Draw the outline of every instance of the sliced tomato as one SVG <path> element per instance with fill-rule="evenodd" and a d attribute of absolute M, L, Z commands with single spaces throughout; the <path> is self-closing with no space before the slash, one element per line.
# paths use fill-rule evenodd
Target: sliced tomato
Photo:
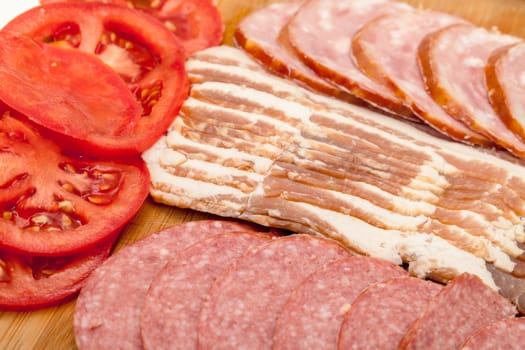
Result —
<path fill-rule="evenodd" d="M 57 257 L 46 257 L 17 254 L 0 250 L 0 309 L 17 311 L 28 310 L 33 310 L 58 304 L 76 295 L 91 272 L 99 266 L 109 256 L 113 241 L 102 244 L 94 249 L 82 254 L 69 255 Z"/>
<path fill-rule="evenodd" d="M 40 0 L 41 4 L 64 1 L 71 2 L 90 2 L 94 1 L 106 3 L 112 3 L 131 7 L 148 13 L 160 20 L 181 40 L 188 55 L 205 48 L 220 44 L 224 33 L 224 27 L 221 16 L 216 6 L 209 0 Z"/>
<path fill-rule="evenodd" d="M 119 74 L 137 101 L 141 109 L 141 116 L 137 120 L 127 114 L 118 116 L 108 114 L 104 123 L 110 131 L 104 132 L 102 126 L 98 133 L 81 131 L 82 125 L 72 122 L 74 134 L 62 134 L 72 147 L 76 147 L 86 154 L 102 157 L 127 156 L 143 152 L 155 143 L 169 126 L 178 113 L 181 105 L 188 93 L 189 84 L 184 66 L 185 62 L 184 50 L 173 34 L 157 20 L 136 10 L 117 5 L 97 3 L 55 3 L 33 8 L 18 16 L 5 26 L 4 30 L 27 36 L 38 42 L 70 49 L 74 48 L 97 57 Z M 48 105 L 26 114 L 30 119 L 46 128 L 60 104 L 72 103 L 72 100 L 60 101 L 49 101 Z M 75 79 L 70 88 L 96 96 L 98 93 L 89 90 L 89 80 L 95 80 L 99 77 L 86 75 L 82 83 Z M 8 104 L 16 110 L 23 109 L 26 102 L 14 88 Z M 45 89 L 48 80 L 34 75 L 35 81 Z M 55 77 L 58 84 L 62 80 L 67 87 L 68 76 L 60 75 Z M 103 110 L 107 105 L 101 100 L 93 109 Z M 8 85 L 1 88 L 8 91 L 3 94 L 9 94 L 11 90 Z M 83 63 L 78 62 L 75 67 L 82 69 Z M 80 77 L 83 72 L 75 72 L 74 77 Z M 85 56 L 78 55 L 78 60 Z M 97 104 L 95 97 L 92 103 Z M 121 96 L 114 96 L 116 100 Z"/>
<path fill-rule="evenodd" d="M 2 167 L 0 174 L 0 249 L 22 254 L 52 256 L 76 253 L 92 247 L 101 242 L 117 235 L 124 225 L 130 221 L 141 207 L 148 195 L 149 187 L 149 174 L 143 162 L 139 159 L 125 163 L 92 159 L 80 156 L 68 155 L 46 136 L 13 111 L 0 106 L 0 163 Z"/>

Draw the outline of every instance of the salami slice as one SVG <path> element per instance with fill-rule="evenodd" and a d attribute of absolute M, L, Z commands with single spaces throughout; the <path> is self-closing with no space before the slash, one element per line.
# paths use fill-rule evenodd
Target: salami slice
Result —
<path fill-rule="evenodd" d="M 288 24 L 287 29 L 290 43 L 307 65 L 320 76 L 345 88 L 352 94 L 370 103 L 380 109 L 399 115 L 414 119 L 410 110 L 388 89 L 370 79 L 360 71 L 348 54 L 351 50 L 351 38 L 360 27 L 377 16 L 387 14 L 413 10 L 409 5 L 385 0 L 372 0 L 368 1 L 356 0 L 328 1 L 320 0 L 311 0 L 305 3 Z"/>
<path fill-rule="evenodd" d="M 510 318 L 498 321 L 493 323 L 470 336 L 461 349 L 464 350 L 491 350 L 496 349 L 515 350 L 519 350 L 523 349 L 525 342 L 525 318 L 522 317 L 518 318 Z"/>
<path fill-rule="evenodd" d="M 452 24 L 464 22 L 464 20 L 457 17 L 443 12 L 431 11 L 415 11 L 401 14 L 382 16 L 371 21 L 362 27 L 354 36 L 352 40 L 352 52 L 358 66 L 363 71 L 375 81 L 388 87 L 411 108 L 413 112 L 429 125 L 449 137 L 462 142 L 481 145 L 489 145 L 493 144 L 486 137 L 474 131 L 462 122 L 449 115 L 427 92 L 418 66 L 417 57 L 418 46 L 423 37 L 429 33 Z"/>
<path fill-rule="evenodd" d="M 108 259 L 96 270 L 88 278 L 77 299 L 74 317 L 74 331 L 77 344 L 80 349 L 101 349 L 105 348 L 126 349 L 137 349 L 142 347 L 140 331 L 140 317 L 143 300 L 151 281 L 156 274 L 169 260 L 177 252 L 211 235 L 227 232 L 243 232 L 255 229 L 248 225 L 234 222 L 225 221 L 205 220 L 176 225 L 160 232 L 151 235 L 119 251 Z"/>
<path fill-rule="evenodd" d="M 198 348 L 209 349 L 268 349 L 271 345 L 275 324 L 278 314 L 291 292 L 304 278 L 327 262 L 346 257 L 350 254 L 336 242 L 325 238 L 301 234 L 297 234 L 272 240 L 239 259 L 219 277 L 210 289 L 209 298 L 203 303 L 200 315 L 198 333 Z"/>
<path fill-rule="evenodd" d="M 398 266 L 383 260 L 359 256 L 354 256 L 327 264 L 310 275 L 294 290 L 280 313 L 275 329 L 273 349 L 336 349 L 338 335 L 344 313 L 359 294 L 371 284 L 389 279 L 394 277 L 407 276 L 407 272 Z"/>
<path fill-rule="evenodd" d="M 489 96 L 492 106 L 498 115 L 511 131 L 518 135 L 523 140 L 525 140 L 525 101 L 522 96 L 525 96 L 525 42 L 521 42 L 517 44 L 511 44 L 493 52 L 490 56 L 487 64 L 485 68 L 485 75 Z"/>
<path fill-rule="evenodd" d="M 200 241 L 177 254 L 155 277 L 146 295 L 142 311 L 141 330 L 144 349 L 193 349 L 197 347 L 197 331 L 199 314 L 202 302 L 206 296 L 213 281 L 226 267 L 229 263 L 243 254 L 249 247 L 254 247 L 270 240 L 271 236 L 267 235 L 250 233 L 229 233 L 216 235 Z"/>
<path fill-rule="evenodd" d="M 429 302 L 441 289 L 441 285 L 411 277 L 400 277 L 373 284 L 361 293 L 353 302 L 350 309 L 345 315 L 339 332 L 338 349 L 372 349 L 376 350 L 387 349 L 396 349 L 397 345 L 411 325 L 417 318 Z M 377 336 L 377 330 L 381 330 L 381 335 Z"/>
<path fill-rule="evenodd" d="M 298 2 L 277 3 L 271 4 L 258 10 L 253 12 L 241 21 L 235 31 L 234 36 L 235 44 L 243 49 L 253 57 L 271 70 L 281 75 L 303 83 L 315 90 L 334 96 L 341 97 L 346 94 L 339 88 L 325 81 L 318 76 L 307 66 L 302 62 L 288 42 L 286 30 L 282 30 L 300 7 L 303 2 Z"/>
<path fill-rule="evenodd" d="M 506 299 L 485 285 L 478 277 L 463 273 L 451 282 L 436 295 L 406 333 L 399 345 L 399 349 L 457 349 L 474 332 L 498 320 L 516 315 L 516 308 Z"/>
<path fill-rule="evenodd" d="M 525 157 L 525 143 L 507 127 L 494 111 L 489 101 L 485 79 L 484 69 L 492 52 L 501 47 L 518 42 L 518 38 L 489 31 L 483 28 L 468 24 L 456 24 L 437 31 L 427 36 L 422 40 L 418 49 L 418 57 L 421 68 L 428 90 L 436 102 L 443 106 L 450 115 L 462 121 L 474 130 L 486 136 L 502 147 L 519 157 Z"/>

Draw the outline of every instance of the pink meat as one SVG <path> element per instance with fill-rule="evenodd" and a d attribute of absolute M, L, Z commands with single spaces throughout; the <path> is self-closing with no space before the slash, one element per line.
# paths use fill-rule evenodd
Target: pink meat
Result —
<path fill-rule="evenodd" d="M 146 295 L 142 311 L 141 328 L 144 349 L 193 349 L 197 347 L 197 330 L 200 308 L 215 278 L 235 259 L 239 257 L 248 250 L 270 240 L 271 236 L 267 235 L 250 233 L 226 233 L 212 236 L 202 240 L 177 254 L 154 278 Z"/>
<path fill-rule="evenodd" d="M 463 350 L 491 350 L 495 349 L 516 350 L 522 350 L 525 344 L 525 320 L 524 316 L 519 318 L 510 318 L 498 321 L 493 323 L 471 335 L 461 348 Z"/>
<path fill-rule="evenodd" d="M 202 306 L 199 323 L 198 346 L 203 349 L 267 349 L 271 347 L 277 315 L 293 290 L 304 278 L 324 264 L 332 261 L 346 257 L 350 254 L 337 243 L 328 239 L 307 235 L 297 234 L 272 240 L 239 259 L 219 277 L 210 289 L 209 297 Z"/>
<path fill-rule="evenodd" d="M 428 305 L 421 315 L 412 325 L 400 342 L 399 349 L 424 349 L 428 350 L 437 349 L 441 350 L 456 349 L 474 332 L 498 320 L 514 316 L 517 309 L 506 299 L 485 285 L 478 277 L 467 274 L 462 274 L 449 283 Z"/>
<path fill-rule="evenodd" d="M 359 256 L 354 256 L 327 264 L 307 277 L 293 292 L 280 313 L 275 329 L 273 349 L 336 349 L 338 335 L 345 311 L 349 309 L 351 304 L 360 293 L 371 284 L 396 277 L 407 276 L 407 272 L 400 267 L 382 260 Z"/>
<path fill-rule="evenodd" d="M 465 22 L 463 19 L 442 12 L 430 11 L 415 11 L 399 14 L 382 16 L 371 21 L 361 28 L 354 36 L 352 42 L 352 52 L 360 69 L 377 82 L 388 87 L 411 108 L 414 113 L 431 126 L 447 136 L 459 141 L 475 144 L 487 145 L 492 144 L 487 138 L 469 128 L 467 125 L 451 116 L 427 93 L 417 61 L 418 45 L 425 35 L 451 24 Z"/>
<path fill-rule="evenodd" d="M 74 330 L 77 346 L 81 349 L 102 349 L 106 348 L 121 349 L 140 349 L 142 345 L 140 331 L 140 317 L 143 300 L 151 281 L 158 271 L 179 251 L 211 235 L 228 232 L 238 232 L 255 231 L 254 227 L 249 225 L 226 221 L 205 220 L 185 223 L 173 226 L 167 229 L 149 236 L 119 251 L 108 259 L 96 270 L 88 278 L 77 299 L 74 318 Z"/>
<path fill-rule="evenodd" d="M 377 16 L 413 10 L 410 6 L 406 4 L 384 0 L 371 0 L 367 1 L 357 0 L 328 1 L 322 0 L 310 0 L 300 9 L 288 25 L 288 37 L 291 44 L 310 67 L 320 76 L 340 85 L 356 96 L 386 111 L 407 117 L 413 118 L 411 111 L 388 89 L 372 80 L 360 71 L 348 54 L 351 50 L 351 37 L 366 23 Z"/>
<path fill-rule="evenodd" d="M 344 319 L 339 332 L 338 349 L 372 349 L 379 350 L 396 349 L 399 342 L 412 324 L 434 296 L 443 288 L 438 284 L 411 277 L 400 277 L 373 284 L 365 290 L 354 300 L 349 311 L 344 315 Z M 378 336 L 378 330 L 380 330 L 380 336 Z"/>

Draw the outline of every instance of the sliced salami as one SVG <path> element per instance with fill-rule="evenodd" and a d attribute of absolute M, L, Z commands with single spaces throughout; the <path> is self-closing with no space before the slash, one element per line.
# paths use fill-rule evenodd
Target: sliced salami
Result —
<path fill-rule="evenodd" d="M 198 348 L 209 349 L 267 349 L 271 347 L 275 324 L 279 312 L 293 290 L 304 278 L 327 262 L 347 257 L 349 253 L 335 241 L 319 237 L 301 234 L 297 234 L 272 240 L 239 259 L 221 275 L 217 279 L 210 290 L 209 297 L 203 304 L 200 315 L 198 333 Z"/>
<path fill-rule="evenodd" d="M 398 344 L 410 326 L 418 317 L 432 298 L 441 290 L 442 285 L 411 277 L 400 277 L 373 284 L 361 293 L 353 302 L 350 309 L 345 315 L 339 332 L 338 349 L 373 349 L 378 350 L 385 349 L 396 349 Z M 377 330 L 381 330 L 381 335 L 377 336 Z"/>
<path fill-rule="evenodd" d="M 326 264 L 306 278 L 293 292 L 279 314 L 275 329 L 273 349 L 332 349 L 336 348 L 339 330 L 343 319 L 344 312 L 349 309 L 351 304 L 360 293 L 371 284 L 389 279 L 394 277 L 407 276 L 407 272 L 400 267 L 382 260 L 359 256 L 354 256 Z"/>
<path fill-rule="evenodd" d="M 514 316 L 517 309 L 506 299 L 485 285 L 478 277 L 466 273 L 457 277 L 445 287 L 435 296 L 422 313 L 409 329 L 399 344 L 399 349 L 458 349 L 472 333 L 498 320 Z"/>
<path fill-rule="evenodd" d="M 226 233 L 212 236 L 202 240 L 177 254 L 154 278 L 146 295 L 142 311 L 141 330 L 144 349 L 192 349 L 197 347 L 197 331 L 199 314 L 202 302 L 215 278 L 224 270 L 229 263 L 246 252 L 248 248 L 257 246 L 271 239 L 270 235 L 247 233 Z"/>
<path fill-rule="evenodd" d="M 493 323 L 470 336 L 461 349 L 464 350 L 491 350 L 495 349 L 516 350 L 522 350 L 525 344 L 525 318 L 521 317 L 519 318 L 510 318 L 498 321 Z"/>
<path fill-rule="evenodd" d="M 359 68 L 374 80 L 388 87 L 411 108 L 413 112 L 429 125 L 447 136 L 459 141 L 474 144 L 489 145 L 493 144 L 486 137 L 474 131 L 462 122 L 449 115 L 427 92 L 419 68 L 417 60 L 418 46 L 423 37 L 429 33 L 452 24 L 464 22 L 461 18 L 442 12 L 432 11 L 415 11 L 399 14 L 382 16 L 371 21 L 362 27 L 354 36 L 352 40 L 352 52 Z"/>
<path fill-rule="evenodd" d="M 363 1 L 359 0 L 326 1 L 321 0 L 310 0 L 304 4 L 287 26 L 289 42 L 292 46 L 304 60 L 306 64 L 320 76 L 341 86 L 346 89 L 352 94 L 383 110 L 399 115 L 414 119 L 413 115 L 400 99 L 384 86 L 373 81 L 360 71 L 348 55 L 351 50 L 351 38 L 360 27 L 377 16 L 386 14 L 412 10 L 413 8 L 406 4 L 384 0 Z"/>
<path fill-rule="evenodd" d="M 525 96 L 525 42 L 521 42 L 507 46 L 493 52 L 490 56 L 487 64 L 485 68 L 485 75 L 489 96 L 492 106 L 498 115 L 507 126 L 511 130 L 523 140 L 525 140 L 525 101 L 522 96 Z"/>
<path fill-rule="evenodd" d="M 173 226 L 167 229 L 149 236 L 119 251 L 108 259 L 90 275 L 80 293 L 76 303 L 74 318 L 74 332 L 77 345 L 80 349 L 101 349 L 105 348 L 126 349 L 140 349 L 142 345 L 140 331 L 140 317 L 143 300 L 151 281 L 156 274 L 169 260 L 177 252 L 211 235 L 227 232 L 235 232 L 256 231 L 252 226 L 235 222 L 225 221 L 206 220 L 185 223 Z"/>
<path fill-rule="evenodd" d="M 486 136 L 502 147 L 520 157 L 525 157 L 525 143 L 507 127 L 494 111 L 489 101 L 484 70 L 490 55 L 494 50 L 519 41 L 518 38 L 487 30 L 483 28 L 468 24 L 454 24 L 428 35 L 422 40 L 418 49 L 418 58 L 427 88 L 431 95 L 450 115 L 466 124 L 474 130 Z"/>
<path fill-rule="evenodd" d="M 271 70 L 281 75 L 303 83 L 316 90 L 334 96 L 341 96 L 346 95 L 342 90 L 330 83 L 326 82 L 301 61 L 289 44 L 286 30 L 282 30 L 300 7 L 303 2 L 297 1 L 296 2 L 278 3 L 271 4 L 251 13 L 240 22 L 235 31 L 234 36 L 235 44 L 243 49 L 253 57 Z"/>

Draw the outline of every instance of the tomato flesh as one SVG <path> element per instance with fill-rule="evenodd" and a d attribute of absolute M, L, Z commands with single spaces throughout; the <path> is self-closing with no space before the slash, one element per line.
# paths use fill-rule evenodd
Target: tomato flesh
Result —
<path fill-rule="evenodd" d="M 135 156 L 152 146 L 165 131 L 179 112 L 180 107 L 188 94 L 189 84 L 184 66 L 185 62 L 184 50 L 171 32 L 157 20 L 136 10 L 118 5 L 98 3 L 55 3 L 31 9 L 18 16 L 5 26 L 4 30 L 29 37 L 38 42 L 51 46 L 65 47 L 93 55 L 117 72 L 140 108 L 138 120 L 125 114 L 116 115 L 112 114 L 100 124 L 108 127 L 109 132 L 89 133 L 82 132 L 80 125 L 69 134 L 49 126 L 50 116 L 57 107 L 53 102 L 38 111 L 27 111 L 19 100 L 20 94 L 14 92 L 8 102 L 13 109 L 20 110 L 35 122 L 56 132 L 58 139 L 88 155 L 102 157 L 114 157 Z M 120 133 L 111 132 L 112 125 L 127 125 Z M 92 108 L 105 108 L 106 104 L 93 102 Z M 45 87 L 47 81 L 36 77 L 37 81 Z M 98 96 L 96 91 L 86 91 L 86 95 Z M 82 92 L 84 83 L 78 82 L 78 90 Z M 9 94 L 10 87 L 6 85 L 4 94 Z M 96 78 L 87 75 L 85 81 Z M 58 80 L 68 78 L 62 75 Z"/>
<path fill-rule="evenodd" d="M 0 107 L 0 163 L 3 167 L 0 177 L 0 249 L 30 255 L 53 256 L 76 253 L 90 248 L 102 241 L 117 235 L 122 227 L 137 213 L 148 195 L 149 189 L 149 173 L 140 159 L 123 163 L 88 158 L 84 156 L 69 155 L 27 120 L 6 107 Z"/>

